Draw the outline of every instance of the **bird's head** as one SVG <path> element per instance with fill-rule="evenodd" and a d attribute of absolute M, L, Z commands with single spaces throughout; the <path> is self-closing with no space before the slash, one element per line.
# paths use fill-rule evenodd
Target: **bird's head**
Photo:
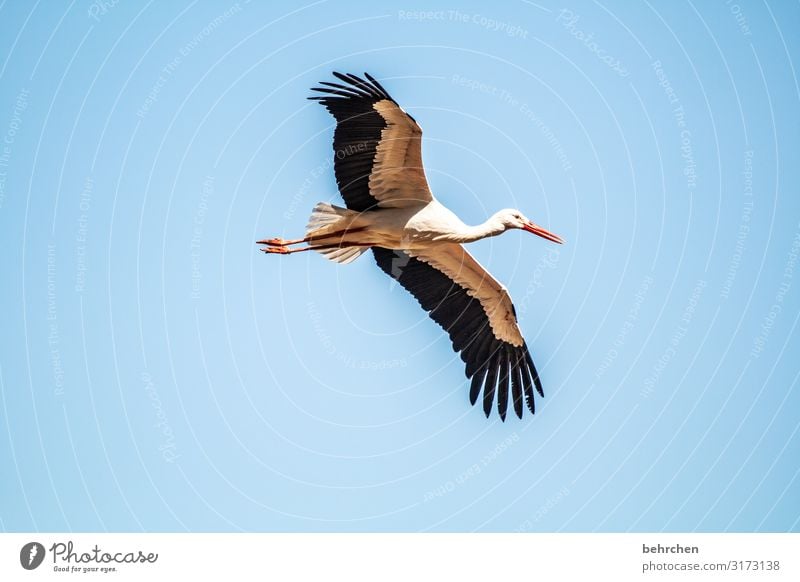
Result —
<path fill-rule="evenodd" d="M 519 210 L 513 209 L 506 209 L 499 212 L 494 216 L 502 225 L 504 230 L 513 229 L 520 229 L 529 232 L 556 243 L 561 244 L 564 242 L 562 238 L 537 225 L 522 214 Z"/>

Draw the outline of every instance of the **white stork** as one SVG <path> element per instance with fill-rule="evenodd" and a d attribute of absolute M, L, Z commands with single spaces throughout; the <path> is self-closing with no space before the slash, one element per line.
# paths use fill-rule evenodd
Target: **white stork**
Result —
<path fill-rule="evenodd" d="M 347 209 L 321 202 L 314 207 L 304 238 L 295 240 L 273 239 L 258 241 L 265 253 L 290 254 L 314 249 L 335 262 L 346 264 L 370 248 L 379 267 L 409 291 L 434 321 L 449 333 L 454 349 L 466 364 L 466 378 L 471 378 L 470 401 L 474 405 L 483 390 L 483 410 L 488 418 L 495 399 L 501 420 L 506 420 L 510 389 L 515 413 L 522 419 L 523 397 L 532 414 L 535 409 L 532 385 L 543 396 L 541 382 L 518 325 L 515 310 L 506 288 L 497 281 L 466 251 L 462 244 L 501 234 L 510 229 L 522 229 L 559 244 L 562 239 L 532 222 L 516 209 L 501 210 L 479 226 L 468 226 L 433 197 L 426 180 L 421 155 L 421 128 L 370 74 L 365 78 L 333 72 L 342 83 L 321 82 L 314 90 L 325 95 L 308 97 L 323 104 L 337 121 L 333 142 L 335 178 Z"/>

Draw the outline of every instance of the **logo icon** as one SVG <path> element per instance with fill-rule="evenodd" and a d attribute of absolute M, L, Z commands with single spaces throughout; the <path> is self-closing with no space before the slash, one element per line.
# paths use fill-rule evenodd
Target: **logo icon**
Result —
<path fill-rule="evenodd" d="M 27 570 L 33 570 L 40 566 L 45 557 L 45 548 L 41 543 L 35 542 L 29 542 L 23 546 L 20 552 L 20 562 L 23 568 Z"/>

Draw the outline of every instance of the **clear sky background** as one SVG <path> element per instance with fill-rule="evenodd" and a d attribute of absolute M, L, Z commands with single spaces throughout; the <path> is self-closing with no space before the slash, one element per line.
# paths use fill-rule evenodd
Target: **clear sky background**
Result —
<path fill-rule="evenodd" d="M 0 239 L 2 327 L 0 354 L 0 529 L 56 531 L 800 531 L 799 198 L 800 91 L 797 77 L 799 5 L 795 2 L 443 2 L 363 3 L 81 2 L 0 2 Z M 300 235 L 316 201 L 340 202 L 331 169 L 332 118 L 306 97 L 316 81 L 331 80 L 331 70 L 372 73 L 423 126 L 425 166 L 434 194 L 468 223 L 478 223 L 500 208 L 513 207 L 567 239 L 561 247 L 517 231 L 469 247 L 510 291 L 546 390 L 534 416 L 502 422 L 470 406 L 463 366 L 443 332 L 366 256 L 344 267 L 312 254 L 264 257 L 253 242 L 261 237 Z"/>

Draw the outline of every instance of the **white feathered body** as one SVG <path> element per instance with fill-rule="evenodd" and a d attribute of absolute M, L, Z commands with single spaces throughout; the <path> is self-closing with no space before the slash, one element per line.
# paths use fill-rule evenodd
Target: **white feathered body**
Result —
<path fill-rule="evenodd" d="M 468 226 L 456 214 L 434 199 L 424 203 L 407 204 L 397 207 L 382 208 L 378 211 L 357 212 L 326 203 L 317 204 L 308 222 L 306 236 L 314 237 L 312 246 L 336 244 L 347 248 L 349 243 L 402 250 L 411 250 L 427 248 L 436 243 L 460 243 L 469 242 L 501 233 L 503 228 L 501 223 L 494 224 L 492 220 L 478 227 Z M 344 232 L 346 234 L 329 237 L 325 235 Z"/>

